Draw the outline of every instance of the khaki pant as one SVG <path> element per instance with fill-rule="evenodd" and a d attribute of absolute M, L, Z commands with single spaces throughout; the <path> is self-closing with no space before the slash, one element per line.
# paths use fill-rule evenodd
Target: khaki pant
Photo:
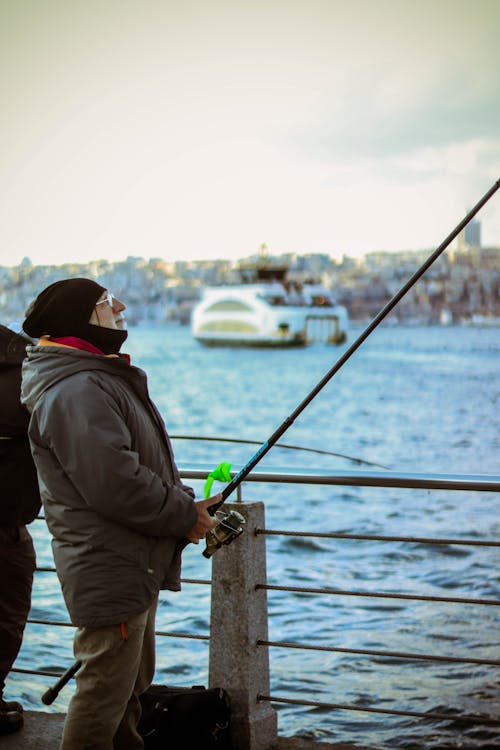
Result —
<path fill-rule="evenodd" d="M 74 641 L 74 656 L 83 663 L 76 677 L 76 689 L 69 706 L 59 750 L 142 750 L 144 743 L 136 729 L 141 713 L 139 695 L 147 689 L 153 680 L 155 668 L 155 619 L 157 598 L 149 609 L 125 623 L 125 633 L 120 625 L 98 628 L 78 628 Z"/>

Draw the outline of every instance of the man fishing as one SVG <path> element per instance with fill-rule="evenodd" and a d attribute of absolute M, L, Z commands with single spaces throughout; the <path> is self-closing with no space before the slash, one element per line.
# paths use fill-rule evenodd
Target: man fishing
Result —
<path fill-rule="evenodd" d="M 38 346 L 28 347 L 23 367 L 22 400 L 30 412 L 29 439 L 38 474 L 45 514 L 52 537 L 54 560 L 72 623 L 77 626 L 73 652 L 81 665 L 65 723 L 60 750 L 140 750 L 144 743 L 136 729 L 141 712 L 139 697 L 151 684 L 155 667 L 155 615 L 159 589 L 180 590 L 181 552 L 187 540 L 197 544 L 216 523 L 206 509 L 222 500 L 220 495 L 195 502 L 193 489 L 182 485 L 164 423 L 149 395 L 146 374 L 119 351 L 127 337 L 123 313 L 126 305 L 96 282 L 82 277 L 55 282 L 41 292 L 28 309 L 23 326 L 25 333 L 39 339 Z"/>

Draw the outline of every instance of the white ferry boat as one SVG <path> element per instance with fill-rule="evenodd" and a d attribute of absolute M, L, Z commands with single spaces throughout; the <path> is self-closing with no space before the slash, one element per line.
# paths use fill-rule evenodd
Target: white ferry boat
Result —
<path fill-rule="evenodd" d="M 242 283 L 204 288 L 201 300 L 193 309 L 191 317 L 191 330 L 195 339 L 205 346 L 260 347 L 277 347 L 304 346 L 317 341 L 339 345 L 347 339 L 348 317 L 346 308 L 335 303 L 330 292 L 321 285 L 309 279 L 302 281 L 287 279 L 288 267 L 263 261 L 239 266 L 238 272 Z"/>

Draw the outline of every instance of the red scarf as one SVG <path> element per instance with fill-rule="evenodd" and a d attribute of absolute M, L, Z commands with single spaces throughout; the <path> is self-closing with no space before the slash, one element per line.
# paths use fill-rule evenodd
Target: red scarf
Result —
<path fill-rule="evenodd" d="M 63 336 L 65 337 L 54 338 L 50 337 L 52 342 L 60 344 L 74 348 L 103 356 L 107 356 L 102 350 L 85 340 L 77 337 L 69 336 Z M 127 354 L 120 354 L 118 356 L 123 359 L 130 365 L 130 356 Z"/>

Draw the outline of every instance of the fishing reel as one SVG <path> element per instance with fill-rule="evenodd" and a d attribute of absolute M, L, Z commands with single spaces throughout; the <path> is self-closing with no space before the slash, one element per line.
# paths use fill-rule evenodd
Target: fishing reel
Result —
<path fill-rule="evenodd" d="M 222 511 L 216 511 L 215 515 L 217 522 L 214 526 L 206 535 L 206 547 L 202 554 L 208 559 L 223 545 L 228 545 L 243 533 L 243 526 L 246 522 L 245 518 L 235 510 L 231 510 L 226 514 Z"/>

